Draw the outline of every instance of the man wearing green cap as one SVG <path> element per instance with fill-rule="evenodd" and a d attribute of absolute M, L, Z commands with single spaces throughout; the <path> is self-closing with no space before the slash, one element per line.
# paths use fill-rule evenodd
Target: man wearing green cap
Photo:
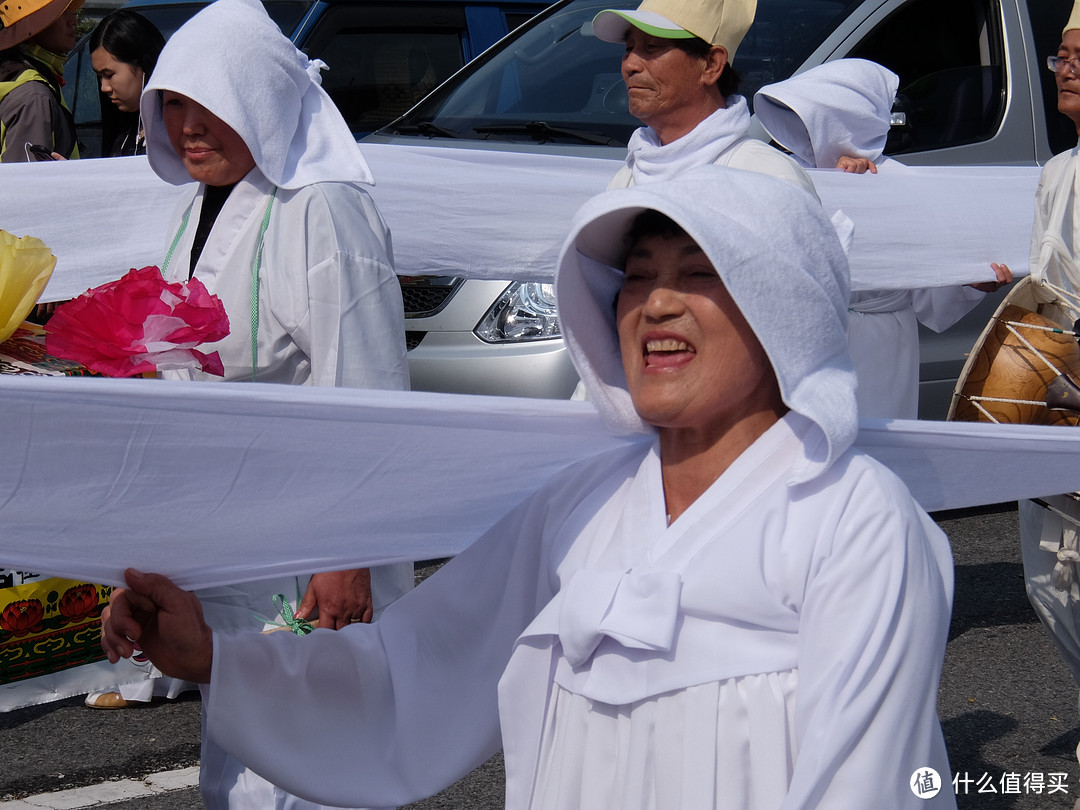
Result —
<path fill-rule="evenodd" d="M 739 77 L 730 65 L 736 50 L 753 21 L 757 0 L 646 0 L 635 10 L 604 10 L 593 20 L 593 31 L 600 40 L 626 44 L 621 71 L 628 92 L 630 113 L 646 124 L 630 137 L 626 164 L 608 186 L 615 188 L 674 177 L 692 166 L 716 164 L 777 176 L 815 193 L 810 177 L 789 156 L 746 134 L 751 120 L 746 99 L 736 93 Z"/>

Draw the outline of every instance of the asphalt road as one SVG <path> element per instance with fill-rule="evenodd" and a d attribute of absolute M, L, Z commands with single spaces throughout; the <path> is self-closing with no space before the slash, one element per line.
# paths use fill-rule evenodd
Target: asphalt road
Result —
<path fill-rule="evenodd" d="M 1080 798 L 1080 772 L 1074 752 L 1080 739 L 1076 686 L 1029 605 L 1024 593 L 1015 508 L 1009 506 L 934 515 L 952 541 L 956 566 L 956 599 L 938 704 L 954 773 L 960 777 L 959 807 L 974 810 L 1035 810 L 1069 808 Z M 146 708 L 112 712 L 90 711 L 75 699 L 0 715 L 3 765 L 0 769 L 0 810 L 2 800 L 194 765 L 198 762 L 199 700 L 190 694 L 176 701 L 155 703 Z M 410 810 L 497 809 L 503 804 L 501 760 L 496 758 L 438 796 L 410 805 Z M 191 810 L 202 806 L 194 789 L 185 789 L 150 799 L 139 799 L 109 806 L 118 810 Z M 883 780 L 884 774 L 865 774 L 868 780 Z M 1032 792 L 1041 783 L 1042 793 Z"/>

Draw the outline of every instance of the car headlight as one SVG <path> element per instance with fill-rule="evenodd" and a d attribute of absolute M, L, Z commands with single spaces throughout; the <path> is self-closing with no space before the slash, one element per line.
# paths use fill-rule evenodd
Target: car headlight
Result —
<path fill-rule="evenodd" d="M 554 285 L 549 283 L 527 282 L 515 282 L 510 284 L 487 312 L 474 331 L 483 340 L 491 343 L 528 341 L 561 337 L 554 294 Z"/>

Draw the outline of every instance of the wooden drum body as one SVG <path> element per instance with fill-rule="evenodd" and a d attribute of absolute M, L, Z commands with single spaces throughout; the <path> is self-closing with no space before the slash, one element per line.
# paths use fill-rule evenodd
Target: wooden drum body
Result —
<path fill-rule="evenodd" d="M 1053 389 L 1052 403 L 1057 405 L 1064 403 L 1080 409 L 1076 391 L 1067 380 L 1080 381 L 1080 349 L 1076 337 L 1028 327 L 1024 325 L 1072 330 L 1073 325 L 1056 305 L 1042 303 L 1034 296 L 1034 284 L 1025 277 L 1009 293 L 991 319 L 970 354 L 956 386 L 947 419 L 953 421 L 977 421 L 1019 424 L 1060 425 L 1080 425 L 1080 414 L 1060 409 L 1052 409 L 1046 405 L 1048 385 Z"/>

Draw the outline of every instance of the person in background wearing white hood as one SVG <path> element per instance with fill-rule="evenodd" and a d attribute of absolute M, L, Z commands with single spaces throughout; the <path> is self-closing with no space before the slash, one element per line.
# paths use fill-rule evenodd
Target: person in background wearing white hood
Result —
<path fill-rule="evenodd" d="M 374 179 L 345 121 L 319 84 L 320 63 L 313 63 L 280 33 L 258 0 L 216 0 L 170 37 L 142 94 L 141 109 L 150 166 L 166 182 L 190 185 L 172 220 L 162 272 L 169 280 L 197 278 L 224 303 L 232 333 L 205 349 L 220 352 L 226 380 L 405 390 L 409 387 L 402 300 L 392 264 L 390 234 L 363 185 Z M 296 615 L 331 630 L 366 621 L 413 585 L 412 564 L 312 575 Z M 306 808 L 312 805 L 287 796 L 231 759 L 204 736 L 200 784 L 208 808 Z M 256 617 L 274 615 L 273 596 L 281 594 L 294 605 L 301 588 L 296 578 L 286 577 L 200 593 L 208 619 L 217 629 L 262 630 L 265 624 Z M 283 459 L 280 475 L 268 470 L 267 486 L 288 486 L 288 459 Z M 165 372 L 163 378 L 219 379 L 202 373 Z"/>
<path fill-rule="evenodd" d="M 768 134 L 805 168 L 840 168 L 850 172 L 904 171 L 903 165 L 883 157 L 898 81 L 897 75 L 870 60 L 844 59 L 825 63 L 786 80 L 763 87 L 755 94 L 753 110 Z M 1013 278 L 1005 265 L 992 264 L 997 280 L 963 287 L 854 292 L 850 302 L 849 328 L 850 348 L 858 379 L 857 397 L 860 417 L 904 418 L 915 419 L 918 413 L 919 349 L 918 322 L 937 332 L 945 331 L 980 302 L 986 292 L 994 292 Z"/>
<path fill-rule="evenodd" d="M 716 164 L 775 176 L 793 183 L 815 195 L 810 177 L 789 156 L 761 141 L 748 137 L 750 116 L 746 99 L 736 93 L 739 79 L 730 62 L 754 18 L 757 0 L 646 0 L 634 11 L 611 9 L 602 11 L 593 19 L 593 31 L 600 40 L 627 45 L 622 61 L 622 76 L 628 91 L 630 113 L 646 125 L 632 133 L 625 165 L 607 187 L 616 188 L 670 178 L 693 166 Z"/>
<path fill-rule="evenodd" d="M 106 612 L 103 644 L 111 660 L 131 654 L 135 640 L 164 671 L 205 683 L 210 737 L 262 773 L 274 773 L 291 791 L 333 804 L 406 802 L 443 789 L 503 747 L 509 810 L 780 810 L 956 807 L 935 703 L 950 617 L 953 563 L 946 538 L 891 472 L 850 446 L 857 432 L 854 375 L 847 352 L 848 267 L 836 233 L 816 200 L 786 181 L 705 165 L 666 181 L 606 192 L 582 206 L 562 251 L 555 287 L 567 346 L 596 406 L 612 430 L 643 434 L 642 439 L 562 471 L 376 622 L 297 638 L 285 633 L 223 637 L 202 622 L 197 600 L 162 577 L 130 570 Z"/>

